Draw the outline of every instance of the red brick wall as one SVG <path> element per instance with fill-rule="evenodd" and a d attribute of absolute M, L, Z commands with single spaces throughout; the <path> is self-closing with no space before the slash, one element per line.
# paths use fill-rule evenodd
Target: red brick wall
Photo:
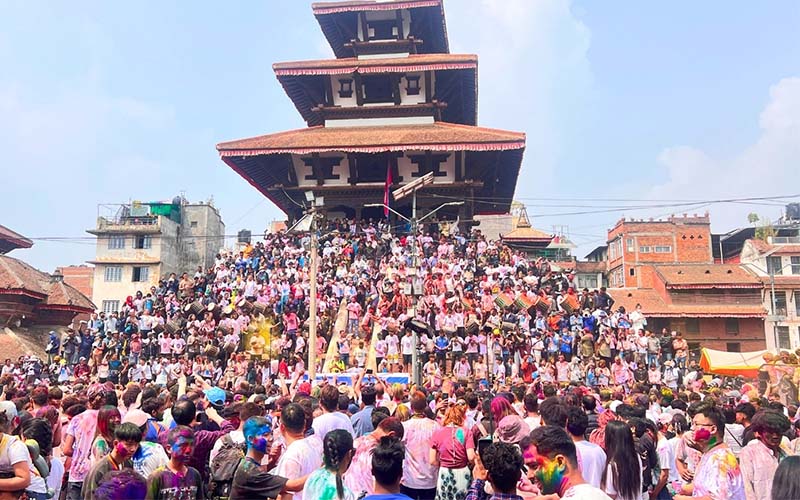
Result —
<path fill-rule="evenodd" d="M 82 265 L 80 266 L 70 266 L 58 268 L 64 277 L 64 282 L 75 288 L 86 296 L 91 300 L 93 293 L 93 287 L 94 267 Z"/>
<path fill-rule="evenodd" d="M 641 220 L 620 220 L 608 233 L 608 243 L 622 249 L 613 259 L 609 248 L 608 269 L 624 264 L 625 285 L 629 287 L 649 288 L 653 286 L 653 276 L 645 264 L 686 263 L 712 263 L 710 222 L 707 216 L 688 216 L 684 217 L 671 217 L 666 220 L 645 221 Z M 669 246 L 672 252 L 656 253 L 653 249 L 657 246 Z M 652 251 L 644 253 L 639 252 L 641 246 L 650 246 Z M 628 239 L 633 239 L 633 246 L 629 252 Z M 614 241 L 618 237 L 621 241 L 621 245 Z M 635 275 L 630 275 L 632 267 Z"/>
<path fill-rule="evenodd" d="M 686 326 L 686 320 L 681 318 L 663 318 L 658 323 L 665 323 L 670 330 L 680 331 L 689 343 L 697 343 L 702 347 L 726 351 L 728 350 L 728 343 L 739 343 L 741 352 L 761 350 L 766 348 L 764 320 L 756 318 L 739 318 L 739 335 L 734 335 L 726 332 L 726 318 L 699 318 L 699 333 L 688 333 Z"/>

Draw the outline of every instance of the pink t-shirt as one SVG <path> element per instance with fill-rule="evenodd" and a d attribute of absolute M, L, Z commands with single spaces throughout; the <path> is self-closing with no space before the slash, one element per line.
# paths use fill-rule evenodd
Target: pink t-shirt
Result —
<path fill-rule="evenodd" d="M 474 444 L 472 439 L 467 439 L 469 432 L 463 427 L 448 426 L 439 428 L 435 431 L 431 440 L 431 446 L 438 451 L 439 455 L 440 466 L 448 468 L 462 468 L 468 466 L 467 449 L 474 449 Z"/>
<path fill-rule="evenodd" d="M 69 482 L 83 482 L 89 472 L 91 465 L 91 458 L 90 454 L 92 445 L 96 431 L 98 410 L 89 409 L 76 416 L 70 421 L 66 431 L 66 435 L 74 437 L 72 461 L 69 473 Z"/>

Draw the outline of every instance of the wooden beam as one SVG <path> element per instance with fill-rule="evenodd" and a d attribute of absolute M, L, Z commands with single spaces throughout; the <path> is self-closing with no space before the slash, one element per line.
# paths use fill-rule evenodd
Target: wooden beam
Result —
<path fill-rule="evenodd" d="M 394 82 L 393 89 L 394 104 L 399 106 L 401 103 L 401 90 L 400 88 L 401 76 L 398 72 L 398 74 L 393 74 L 393 78 Z"/>
<path fill-rule="evenodd" d="M 366 14 L 363 10 L 360 14 L 361 27 L 362 35 L 362 41 L 369 41 L 369 31 L 367 23 Z"/>
<path fill-rule="evenodd" d="M 462 158 L 463 156 L 462 151 L 456 151 L 454 159 L 455 165 L 454 174 L 456 182 L 460 182 L 463 180 L 462 163 Z"/>
<path fill-rule="evenodd" d="M 287 163 L 288 161 L 288 179 L 290 184 L 297 186 L 299 185 L 291 154 L 286 156 L 288 156 Z"/>
<path fill-rule="evenodd" d="M 325 75 L 325 85 L 324 83 L 325 91 L 325 102 L 327 106 L 334 106 L 334 101 L 332 83 L 331 81 L 333 77 L 329 75 Z"/>
<path fill-rule="evenodd" d="M 425 71 L 424 74 L 425 96 L 425 103 L 432 103 L 433 93 L 432 85 L 431 72 L 429 71 Z"/>
<path fill-rule="evenodd" d="M 403 23 L 402 12 L 399 8 L 396 12 L 397 34 L 397 39 L 401 41 L 404 37 L 405 39 L 403 28 Z"/>
<path fill-rule="evenodd" d="M 399 175 L 398 162 L 398 156 L 403 154 L 401 153 L 397 153 L 393 154 L 388 152 L 389 156 L 389 165 L 391 169 L 393 181 L 396 184 L 402 181 L 402 179 Z"/>
<path fill-rule="evenodd" d="M 320 161 L 320 157 L 319 153 L 312 153 L 312 159 L 313 163 L 312 167 L 313 169 L 313 173 L 317 181 L 317 185 L 320 186 L 324 185 L 324 179 Z"/>
<path fill-rule="evenodd" d="M 358 106 L 363 106 L 364 99 L 363 92 L 363 88 L 361 80 L 361 75 L 356 71 L 354 74 L 354 81 L 357 105 Z"/>
<path fill-rule="evenodd" d="M 356 155 L 352 153 L 348 153 L 347 156 L 349 171 L 349 177 L 348 181 L 350 185 L 356 185 L 357 181 Z"/>

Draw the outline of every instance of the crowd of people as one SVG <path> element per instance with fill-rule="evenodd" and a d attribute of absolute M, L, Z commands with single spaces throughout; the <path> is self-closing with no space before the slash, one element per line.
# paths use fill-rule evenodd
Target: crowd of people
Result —
<path fill-rule="evenodd" d="M 542 258 L 531 258 L 475 231 L 464 235 L 450 224 L 426 223 L 417 234 L 392 233 L 386 222 L 328 221 L 320 231 L 316 311 L 310 309 L 310 234 L 275 233 L 235 251 L 221 251 L 213 267 L 162 278 L 158 284 L 125 299 L 119 311 L 99 311 L 60 334 L 52 332 L 44 349 L 47 359 L 32 356 L 6 361 L 0 371 L 0 498 L 132 499 L 255 498 L 334 499 L 471 499 L 561 498 L 637 500 L 694 497 L 710 499 L 800 499 L 798 409 L 781 403 L 777 395 L 743 382 L 709 377 L 698 367 L 681 332 L 649 330 L 645 310 L 617 307 L 606 289 L 580 290 L 571 275 Z M 309 357 L 310 316 L 316 319 L 315 353 Z M 324 375 L 308 378 L 309 362 Z M 408 383 L 391 382 L 397 374 L 408 374 Z"/>

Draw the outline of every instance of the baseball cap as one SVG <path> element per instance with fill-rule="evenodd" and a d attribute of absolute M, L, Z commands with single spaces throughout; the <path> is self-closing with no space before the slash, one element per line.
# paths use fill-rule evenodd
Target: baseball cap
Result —
<path fill-rule="evenodd" d="M 16 406 L 13 402 L 9 401 L 0 401 L 0 414 L 4 414 L 8 422 L 9 422 L 18 416 L 18 412 Z"/>
<path fill-rule="evenodd" d="M 207 398 L 212 404 L 219 405 L 223 405 L 226 398 L 226 394 L 224 390 L 218 387 L 213 387 L 208 389 L 203 392 Z"/>
<path fill-rule="evenodd" d="M 139 409 L 132 409 L 127 412 L 122 420 L 122 423 L 132 423 L 138 427 L 140 427 L 145 424 L 150 417 L 147 413 Z"/>

